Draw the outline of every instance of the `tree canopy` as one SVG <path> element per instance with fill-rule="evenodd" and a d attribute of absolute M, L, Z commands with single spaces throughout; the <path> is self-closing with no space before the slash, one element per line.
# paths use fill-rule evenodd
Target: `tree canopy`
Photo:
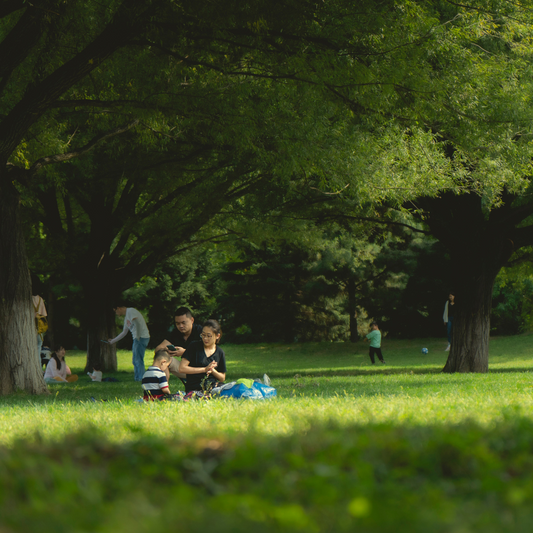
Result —
<path fill-rule="evenodd" d="M 343 194 L 356 212 L 362 202 L 387 206 L 418 218 L 445 245 L 451 256 L 451 276 L 459 304 L 450 357 L 444 371 L 487 371 L 492 289 L 496 275 L 515 253 L 532 243 L 531 162 L 531 10 L 526 6 L 504 2 L 459 4 L 449 2 L 423 3 L 410 4 L 419 24 L 410 26 L 403 47 L 395 47 L 387 40 L 387 50 L 376 63 L 396 60 L 398 77 L 392 84 L 382 83 L 381 93 L 391 106 L 382 109 L 383 122 L 374 121 L 375 129 L 362 136 L 351 156 L 351 179 L 344 180 L 351 185 Z M 347 88 L 343 96 L 352 106 L 358 103 L 358 92 Z"/>
<path fill-rule="evenodd" d="M 31 3 L 15 0 L 4 2 L 0 12 L 0 211 L 0 319 L 5 326 L 0 333 L 0 392 L 21 388 L 39 392 L 45 388 L 31 359 L 33 337 L 27 265 L 18 208 L 20 197 L 25 203 L 39 202 L 46 229 L 64 251 L 73 245 L 69 267 L 82 273 L 87 266 L 98 272 L 87 276 L 86 287 L 115 286 L 118 268 L 125 286 L 197 234 L 219 211 L 230 213 L 241 196 L 252 191 L 267 205 L 280 197 L 270 191 L 282 185 L 290 192 L 324 191 L 333 195 L 338 209 L 351 216 L 385 205 L 420 217 L 449 249 L 463 307 L 448 370 L 487 370 L 487 319 L 494 276 L 514 252 L 531 243 L 529 189 L 530 185 L 531 11 L 527 6 L 501 1 L 460 4 L 449 1 L 366 1 L 350 4 L 339 0 L 320 4 L 294 0 L 278 3 L 217 1 L 199 5 L 192 1 L 148 0 L 100 3 L 47 0 Z M 94 327 L 96 332 L 110 327 L 104 315 Z M 15 354 L 10 346 L 23 337 L 23 349 Z"/>

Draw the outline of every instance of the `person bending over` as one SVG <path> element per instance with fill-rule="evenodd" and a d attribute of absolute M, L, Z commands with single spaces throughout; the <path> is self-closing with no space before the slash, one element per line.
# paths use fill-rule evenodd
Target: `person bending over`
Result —
<path fill-rule="evenodd" d="M 65 357 L 66 351 L 64 347 L 60 345 L 57 345 L 54 350 L 45 370 L 44 379 L 47 384 L 68 383 L 78 381 L 78 375 L 72 374 L 70 369 L 65 362 Z"/>
<path fill-rule="evenodd" d="M 155 355 L 152 366 L 147 369 L 142 378 L 142 385 L 144 392 L 143 400 L 153 400 L 160 399 L 166 395 L 170 394 L 168 382 L 165 372 L 169 365 L 172 358 L 166 350 L 158 350 Z"/>
<path fill-rule="evenodd" d="M 144 318 L 139 311 L 134 308 L 128 307 L 121 303 L 113 308 L 117 316 L 124 316 L 124 325 L 123 330 L 118 336 L 113 339 L 108 339 L 109 344 L 114 344 L 126 336 L 128 329 L 131 333 L 133 338 L 132 353 L 132 362 L 134 369 L 134 381 L 141 381 L 145 370 L 144 361 L 145 351 L 150 339 L 149 331 Z"/>
<path fill-rule="evenodd" d="M 221 335 L 221 329 L 219 324 L 216 320 L 210 319 L 205 322 L 202 329 L 201 337 L 201 341 L 195 341 L 191 343 L 183 355 L 180 364 L 179 371 L 187 376 L 185 386 L 186 392 L 202 390 L 202 382 L 207 378 L 204 388 L 210 384 L 215 384 L 218 382 L 224 382 L 226 377 L 226 364 L 224 351 L 218 345 Z"/>

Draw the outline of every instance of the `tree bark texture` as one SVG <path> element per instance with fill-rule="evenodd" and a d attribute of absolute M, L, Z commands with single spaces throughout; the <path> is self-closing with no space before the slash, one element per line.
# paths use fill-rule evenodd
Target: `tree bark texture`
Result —
<path fill-rule="evenodd" d="M 19 195 L 8 179 L 0 181 L 0 349 L 0 395 L 6 395 L 22 389 L 33 394 L 45 394 L 48 390 L 44 380 L 37 352 L 37 335 L 32 304 L 31 285 L 19 212 Z"/>
<path fill-rule="evenodd" d="M 116 336 L 115 314 L 112 309 L 112 303 L 110 300 L 109 294 L 102 290 L 102 287 L 96 287 L 98 281 L 94 284 L 90 284 L 85 291 L 85 300 L 87 308 L 87 315 L 86 319 L 87 329 L 87 360 L 85 372 L 92 372 L 95 367 L 104 372 L 112 372 L 117 370 L 116 345 L 111 345 L 100 342 Z"/>

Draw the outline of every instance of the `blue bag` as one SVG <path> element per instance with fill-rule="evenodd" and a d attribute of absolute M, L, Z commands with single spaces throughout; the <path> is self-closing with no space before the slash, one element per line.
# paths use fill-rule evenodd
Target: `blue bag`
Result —
<path fill-rule="evenodd" d="M 253 384 L 253 388 L 259 390 L 264 398 L 271 398 L 277 396 L 277 392 L 275 388 L 266 385 L 260 382 L 254 382 Z"/>
<path fill-rule="evenodd" d="M 270 398 L 271 397 L 276 396 L 276 389 L 267 386 L 258 382 L 254 382 L 251 388 L 242 383 L 236 384 L 229 388 L 224 389 L 220 392 L 220 396 L 237 398 L 258 399 Z"/>

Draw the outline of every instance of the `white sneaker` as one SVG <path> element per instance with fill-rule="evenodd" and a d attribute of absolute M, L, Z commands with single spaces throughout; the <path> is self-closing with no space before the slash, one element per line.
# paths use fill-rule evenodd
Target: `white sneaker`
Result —
<path fill-rule="evenodd" d="M 449 343 L 447 347 L 445 350 L 446 351 L 450 351 L 450 347 L 451 347 Z"/>

